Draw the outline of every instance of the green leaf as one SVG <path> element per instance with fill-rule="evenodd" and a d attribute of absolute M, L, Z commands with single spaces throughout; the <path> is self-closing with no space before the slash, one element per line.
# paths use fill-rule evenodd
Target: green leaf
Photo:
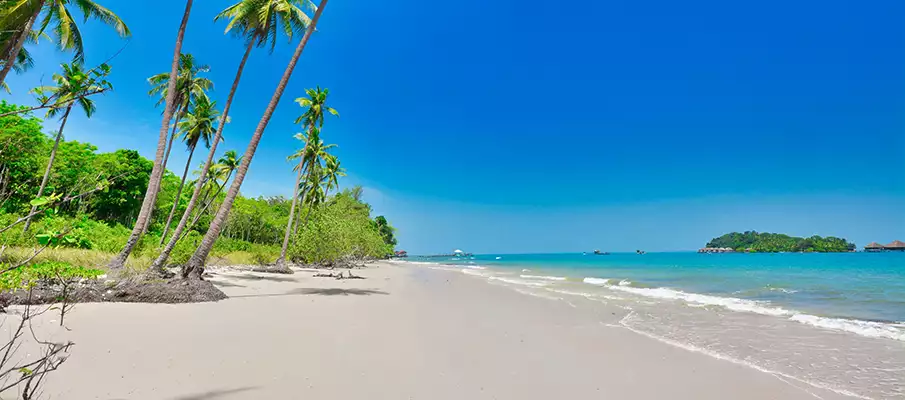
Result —
<path fill-rule="evenodd" d="M 46 196 L 42 197 L 39 197 L 34 199 L 30 201 L 30 205 L 34 207 L 39 207 L 47 204 L 50 202 L 50 198 Z"/>
<path fill-rule="evenodd" d="M 54 236 L 54 235 L 46 233 L 40 233 L 42 234 L 38 234 L 35 236 L 38 242 L 42 245 L 48 245 L 51 241 L 51 240 Z"/>

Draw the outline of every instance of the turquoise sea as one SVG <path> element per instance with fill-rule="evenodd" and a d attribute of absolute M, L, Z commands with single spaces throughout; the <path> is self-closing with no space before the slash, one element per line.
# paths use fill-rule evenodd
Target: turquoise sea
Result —
<path fill-rule="evenodd" d="M 652 338 L 773 373 L 779 377 L 832 390 L 858 398 L 905 398 L 905 252 L 853 253 L 700 254 L 689 252 L 670 253 L 556 254 L 490 254 L 465 257 L 410 257 L 406 260 L 420 266 L 463 273 L 528 294 L 566 302 L 577 307 L 614 306 L 629 311 L 621 326 Z"/>

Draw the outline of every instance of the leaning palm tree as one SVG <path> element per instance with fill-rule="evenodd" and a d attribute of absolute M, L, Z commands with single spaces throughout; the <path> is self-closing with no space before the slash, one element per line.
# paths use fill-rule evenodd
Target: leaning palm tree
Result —
<path fill-rule="evenodd" d="M 306 30 L 306 34 L 303 38 L 303 43 L 306 43 L 313 25 L 304 10 L 316 10 L 311 0 L 242 0 L 217 14 L 215 20 L 225 19 L 230 20 L 225 31 L 246 40 L 246 50 L 240 62 L 229 94 L 224 107 L 222 118 L 227 118 L 246 63 L 253 48 L 270 45 L 271 51 L 274 47 L 276 39 L 282 31 L 291 41 L 297 31 Z M 197 184 L 183 216 L 174 231 L 173 237 L 152 265 L 152 269 L 160 270 L 167 260 L 181 233 L 189 222 L 190 215 L 196 204 L 204 183 L 202 178 Z M 205 176 L 213 161 L 218 144 L 222 136 L 222 130 L 225 124 L 221 122 L 215 135 L 205 165 L 202 169 L 201 177 Z M 184 272 L 187 277 L 187 268 Z"/>
<path fill-rule="evenodd" d="M 11 70 L 17 73 L 23 73 L 34 66 L 34 60 L 28 50 L 23 46 L 16 55 L 12 65 Z M 19 37 L 16 31 L 4 30 L 0 29 L 0 54 L 7 54 L 11 51 L 15 41 Z M 25 36 L 25 42 L 31 44 L 36 44 L 42 36 L 47 37 L 47 35 L 42 34 L 37 31 L 33 30 Z M 0 60 L 0 68 L 4 68 L 7 61 L 7 57 L 3 56 Z M 6 82 L 0 82 L 0 85 L 8 92 L 10 91 Z"/>
<path fill-rule="evenodd" d="M 178 123 L 178 127 L 182 133 L 182 137 L 189 151 L 189 154 L 181 181 L 174 198 L 170 213 L 167 218 L 161 238 L 159 243 L 162 245 L 167 233 L 180 198 L 189 170 L 194 152 L 198 144 L 203 141 L 206 147 L 210 146 L 211 137 L 214 133 L 217 119 L 220 114 L 216 109 L 216 102 L 211 100 L 206 96 L 200 96 L 195 99 L 184 119 Z"/>
<path fill-rule="evenodd" d="M 338 116 L 338 112 L 333 108 L 326 105 L 329 89 L 322 90 L 319 86 L 315 89 L 306 89 L 306 96 L 295 100 L 305 111 L 295 122 L 304 126 L 307 131 L 307 137 L 306 144 L 302 151 L 303 156 L 299 158 L 298 170 L 293 199 L 281 249 L 281 253 L 276 263 L 279 267 L 284 265 L 290 237 L 295 216 L 296 205 L 299 195 L 299 189 L 303 171 L 306 169 L 305 162 L 309 163 L 308 171 L 309 175 L 307 180 L 310 181 L 310 174 L 314 171 L 313 164 L 318 155 L 308 156 L 310 145 L 322 143 L 319 138 L 319 132 L 324 122 L 325 112 Z M 304 197 L 307 192 L 303 190 L 302 194 L 304 203 Z"/>
<path fill-rule="evenodd" d="M 127 259 L 143 234 L 155 207 L 160 185 L 160 178 L 164 171 L 162 164 L 167 142 L 166 138 L 176 105 L 175 100 L 178 70 L 183 41 L 188 21 L 194 0 L 186 0 L 186 5 L 180 26 L 177 33 L 174 53 L 171 63 L 171 68 L 166 102 L 159 134 L 156 154 L 147 189 L 133 230 L 122 251 L 108 264 L 112 273 L 116 273 L 123 268 Z"/>
<path fill-rule="evenodd" d="M 199 211 L 185 230 L 183 237 L 196 225 L 201 218 L 210 208 L 225 187 L 232 175 L 238 167 L 241 161 L 241 156 L 237 157 L 237 153 L 233 149 L 224 153 L 224 156 L 219 159 L 217 164 L 211 165 L 208 181 L 217 187 L 212 194 L 201 201 L 202 206 Z M 222 185 L 216 183 L 222 180 Z"/>
<path fill-rule="evenodd" d="M 190 105 L 197 97 L 207 97 L 207 92 L 213 89 L 212 80 L 198 75 L 211 71 L 209 66 L 197 63 L 192 54 L 181 54 L 177 78 L 175 100 L 175 117 L 172 130 L 163 161 L 163 168 L 166 169 L 179 123 L 188 111 Z M 161 99 L 157 102 L 157 106 L 165 101 L 168 93 L 169 73 L 161 73 L 148 78 L 148 82 L 152 86 L 148 95 L 160 95 Z"/>
<path fill-rule="evenodd" d="M 0 28 L 16 33 L 10 38 L 2 54 L 5 61 L 3 68 L 0 72 L 0 83 L 4 82 L 15 61 L 38 19 L 43 15 L 38 31 L 43 33 L 52 23 L 58 47 L 63 50 L 70 50 L 74 52 L 74 62 L 81 64 L 84 59 L 84 48 L 81 33 L 71 10 L 73 4 L 80 10 L 86 19 L 95 19 L 113 27 L 121 37 L 127 37 L 131 34 L 127 26 L 116 14 L 91 0 L 3 0 L 4 5 L 3 11 L 0 15 Z"/>
<path fill-rule="evenodd" d="M 56 86 L 45 86 L 36 88 L 31 91 L 38 97 L 39 101 L 44 101 L 49 98 L 56 98 L 57 106 L 48 110 L 45 117 L 50 118 L 61 115 L 61 123 L 53 145 L 45 172 L 38 190 L 37 197 L 41 197 L 46 187 L 67 120 L 74 106 L 79 106 L 88 118 L 94 114 L 96 107 L 93 101 L 86 94 L 92 92 L 100 92 L 112 89 L 112 85 L 104 79 L 111 69 L 105 63 L 95 71 L 85 72 L 80 65 L 74 64 L 62 64 L 63 74 L 53 74 L 52 79 L 56 82 Z M 29 217 L 25 222 L 24 231 L 29 229 L 31 221 Z M 34 213 L 37 208 L 33 206 L 28 216 Z"/>
<path fill-rule="evenodd" d="M 321 0 L 302 38 L 288 64 L 262 117 L 253 134 L 232 184 L 202 241 L 198 248 L 187 263 L 184 272 L 194 278 L 199 279 L 203 273 L 203 268 L 208 256 L 228 217 L 229 212 L 243 182 L 257 147 L 278 104 L 310 37 L 316 28 L 317 22 L 322 14 L 328 0 Z"/>

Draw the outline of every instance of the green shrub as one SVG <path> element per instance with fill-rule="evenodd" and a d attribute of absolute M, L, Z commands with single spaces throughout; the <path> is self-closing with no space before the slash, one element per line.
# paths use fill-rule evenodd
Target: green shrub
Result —
<path fill-rule="evenodd" d="M 26 290 L 39 283 L 48 283 L 52 284 L 84 279 L 95 279 L 104 273 L 102 270 L 78 266 L 63 262 L 54 262 L 50 261 L 27 265 L 7 271 L 0 275 L 0 291 L 6 292 L 20 290 Z M 10 267 L 9 263 L 1 265 L 4 270 Z"/>

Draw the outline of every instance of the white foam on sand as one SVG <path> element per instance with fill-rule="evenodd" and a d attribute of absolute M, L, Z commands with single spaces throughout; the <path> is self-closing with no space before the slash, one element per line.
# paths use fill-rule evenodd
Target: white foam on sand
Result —
<path fill-rule="evenodd" d="M 606 285 L 608 284 L 610 280 L 609 279 L 601 278 L 585 277 L 582 282 L 595 285 Z"/>
<path fill-rule="evenodd" d="M 742 360 L 708 349 L 681 342 L 638 329 L 629 324 L 635 312 L 629 312 L 619 323 L 619 325 L 608 325 L 626 328 L 633 332 L 657 341 L 693 352 L 700 353 L 718 359 L 745 366 L 774 376 L 781 380 L 785 379 L 789 379 L 815 387 L 831 391 L 843 395 L 856 398 L 868 400 L 874 400 L 869 397 L 843 389 L 829 385 L 800 378 L 777 371 L 766 368 L 746 360 Z M 817 396 L 812 393 L 808 393 Z"/>
<path fill-rule="evenodd" d="M 822 328 L 845 331 L 868 337 L 894 339 L 892 340 L 905 341 L 905 331 L 890 324 L 880 322 L 820 317 L 807 314 L 796 314 L 789 318 L 793 321 Z"/>
<path fill-rule="evenodd" d="M 568 279 L 565 277 L 553 276 L 531 275 L 520 275 L 521 278 L 530 279 L 550 280 L 553 281 L 564 281 Z"/>
<path fill-rule="evenodd" d="M 612 290 L 626 292 L 650 298 L 685 301 L 688 306 L 696 307 L 717 306 L 734 311 L 755 313 L 765 315 L 781 317 L 789 317 L 789 320 L 821 328 L 847 332 L 866 337 L 891 339 L 905 342 L 905 330 L 892 324 L 880 322 L 835 318 L 821 317 L 803 313 L 773 305 L 768 302 L 685 292 L 667 288 L 646 288 L 632 287 L 629 280 L 621 280 L 615 285 L 611 284 L 609 279 L 591 278 L 585 278 L 583 282 L 605 287 Z"/>
<path fill-rule="evenodd" d="M 646 297 L 673 300 L 680 300 L 692 303 L 707 305 L 720 306 L 733 311 L 751 312 L 765 315 L 780 316 L 792 315 L 796 312 L 769 305 L 769 303 L 729 297 L 723 297 L 685 292 L 666 288 L 640 288 L 623 285 L 621 281 L 619 286 L 607 285 L 609 289 L 620 291 L 627 292 Z"/>

